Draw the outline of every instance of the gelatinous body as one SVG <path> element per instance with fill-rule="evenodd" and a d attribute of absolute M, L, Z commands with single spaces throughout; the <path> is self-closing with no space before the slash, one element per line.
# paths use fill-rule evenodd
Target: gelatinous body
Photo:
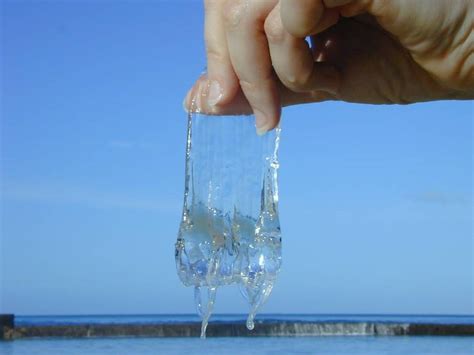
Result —
<path fill-rule="evenodd" d="M 197 310 L 202 318 L 202 337 L 205 337 L 206 327 L 214 305 L 217 287 L 225 285 L 238 284 L 250 307 L 247 327 L 253 330 L 255 314 L 270 295 L 281 265 L 281 237 L 278 210 L 278 194 L 277 179 L 278 161 L 277 156 L 280 132 L 279 128 L 261 136 L 256 135 L 253 116 L 209 116 L 190 113 L 188 121 L 184 207 L 175 252 L 177 272 L 185 286 L 195 286 L 195 299 Z"/>

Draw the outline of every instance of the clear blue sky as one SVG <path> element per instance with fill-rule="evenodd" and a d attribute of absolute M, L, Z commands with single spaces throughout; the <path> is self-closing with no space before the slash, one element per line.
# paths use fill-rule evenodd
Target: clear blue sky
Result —
<path fill-rule="evenodd" d="M 182 207 L 186 116 L 181 106 L 184 94 L 205 66 L 202 1 L 2 1 L 1 48 L 2 69 L 1 152 L 2 199 L 0 312 L 27 314 L 194 313 L 192 290 L 181 285 L 175 272 L 174 247 Z M 340 103 L 322 103 L 283 110 L 280 181 L 280 208 L 284 245 L 284 263 L 280 278 L 264 311 L 284 313 L 430 313 L 473 314 L 473 217 L 472 212 L 473 102 L 447 101 L 403 106 L 377 106 Z M 219 292 L 215 312 L 245 312 L 247 308 L 236 287 Z"/>

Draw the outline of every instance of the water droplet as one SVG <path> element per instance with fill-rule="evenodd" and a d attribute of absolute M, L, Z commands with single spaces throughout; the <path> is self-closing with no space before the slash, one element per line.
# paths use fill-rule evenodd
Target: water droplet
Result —
<path fill-rule="evenodd" d="M 246 325 L 249 330 L 253 330 L 255 325 L 254 322 L 254 314 L 250 313 L 247 320 Z"/>

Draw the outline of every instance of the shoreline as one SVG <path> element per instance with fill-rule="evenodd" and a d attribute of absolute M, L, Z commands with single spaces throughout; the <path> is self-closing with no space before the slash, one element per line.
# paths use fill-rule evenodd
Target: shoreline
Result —
<path fill-rule="evenodd" d="M 349 336 L 408 336 L 413 335 L 436 336 L 474 336 L 474 324 L 446 324 L 370 323 L 361 322 L 351 323 L 316 323 L 275 322 L 271 323 L 257 323 L 252 331 L 247 330 L 245 324 L 237 323 L 227 323 L 209 324 L 207 331 L 207 337 L 286 337 Z M 88 338 L 111 337 L 200 337 L 201 323 L 194 322 L 181 324 L 100 324 L 66 325 L 38 325 L 3 327 L 3 333 L 0 339 L 7 340 L 38 338 Z"/>
<path fill-rule="evenodd" d="M 422 322 L 406 321 L 366 320 L 282 320 L 257 320 L 254 329 L 250 332 L 245 325 L 245 321 L 235 320 L 220 320 L 210 323 L 207 330 L 207 337 L 307 337 L 330 336 L 456 336 L 474 336 L 474 323 L 443 323 L 426 321 Z M 199 337 L 201 328 L 201 322 L 192 320 L 184 322 L 163 322 L 157 321 L 142 323 L 131 323 L 126 321 L 99 323 L 91 319 L 87 322 L 80 323 L 52 324 L 36 323 L 28 324 L 16 323 L 14 314 L 0 314 L 0 340 L 7 340 L 41 338 L 91 338 L 114 337 Z"/>

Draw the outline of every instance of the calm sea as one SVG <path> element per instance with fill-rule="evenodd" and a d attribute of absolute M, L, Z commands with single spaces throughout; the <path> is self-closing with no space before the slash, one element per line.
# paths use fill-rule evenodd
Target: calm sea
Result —
<path fill-rule="evenodd" d="M 196 338 L 104 338 L 82 339 L 28 339 L 0 342 L 0 354 L 10 355 L 53 354 L 91 355 L 106 354 L 246 354 L 408 354 L 474 354 L 474 337 L 390 336 L 329 336 L 325 337 L 288 337 L 254 338 L 250 337 L 234 338 L 210 338 L 203 340 Z M 258 316 L 260 322 L 280 320 L 285 321 L 354 322 L 384 322 L 462 324 L 474 324 L 474 316 L 427 316 L 388 315 L 290 315 L 267 314 Z M 87 323 L 101 324 L 122 323 L 136 324 L 163 323 L 182 323 L 200 320 L 194 315 L 149 315 L 95 316 L 17 316 L 16 325 L 76 324 Z M 211 322 L 245 322 L 245 315 L 227 315 L 214 315 Z"/>
<path fill-rule="evenodd" d="M 474 315 L 376 315 L 334 315 L 328 314 L 324 315 L 312 314 L 258 314 L 256 318 L 256 322 L 290 321 L 293 322 L 377 322 L 400 323 L 428 323 L 451 324 L 474 324 Z M 200 322 L 200 319 L 197 314 L 162 314 L 158 315 L 74 315 L 70 316 L 66 315 L 56 316 L 16 316 L 15 321 L 16 325 L 57 325 L 80 324 L 156 324 Z M 247 314 L 215 314 L 210 318 L 210 323 L 237 322 L 245 323 Z"/>

